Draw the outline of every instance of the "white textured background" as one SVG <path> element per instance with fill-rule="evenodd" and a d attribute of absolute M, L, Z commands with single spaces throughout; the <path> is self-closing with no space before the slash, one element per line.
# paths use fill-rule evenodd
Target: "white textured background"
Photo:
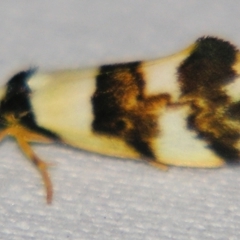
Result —
<path fill-rule="evenodd" d="M 102 239 L 111 240 L 126 239 L 130 240 L 171 239 L 240 239 L 240 167 L 227 167 L 215 170 L 172 168 L 167 172 L 161 172 L 143 163 L 100 156 L 55 145 L 50 146 L 36 145 L 35 150 L 45 159 L 57 164 L 50 170 L 55 190 L 54 200 L 51 206 L 46 205 L 40 177 L 32 165 L 23 157 L 14 141 L 7 139 L 1 143 L 0 154 L 0 240 L 28 240 L 32 239 L 57 240 L 65 239 L 98 240 Z M 240 2 L 233 0 L 224 1 L 194 0 L 169 1 L 155 0 L 90 0 L 47 0 L 35 1 L 23 0 L 17 1 L 9 0 L 0 2 L 0 63 L 1 83 L 5 82 L 15 71 L 38 65 L 40 69 L 54 69 L 84 66 L 121 61 L 155 57 L 171 54 L 185 47 L 200 36 L 209 34 L 229 39 L 240 47 Z"/>

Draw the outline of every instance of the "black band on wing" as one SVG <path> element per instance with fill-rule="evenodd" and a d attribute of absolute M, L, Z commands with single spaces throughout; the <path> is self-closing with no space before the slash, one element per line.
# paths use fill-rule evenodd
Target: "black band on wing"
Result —
<path fill-rule="evenodd" d="M 240 139 L 239 131 L 234 126 L 231 122 L 236 121 L 236 117 L 233 116 L 234 112 L 238 107 L 231 102 L 231 99 L 224 90 L 224 86 L 234 81 L 236 77 L 236 74 L 232 67 L 236 61 L 237 49 L 228 42 L 211 37 L 204 38 L 200 38 L 196 43 L 196 46 L 192 53 L 180 66 L 178 70 L 179 80 L 182 92 L 182 96 L 188 99 L 191 107 L 191 113 L 188 119 L 188 125 L 190 129 L 194 129 L 199 135 L 199 137 L 207 141 L 212 149 L 220 156 L 229 162 L 235 162 L 239 157 L 239 152 L 237 144 Z"/>
<path fill-rule="evenodd" d="M 93 131 L 122 138 L 127 143 L 140 153 L 142 155 L 148 158 L 154 159 L 155 157 L 150 145 L 151 138 L 156 134 L 157 128 L 156 117 L 146 113 L 147 111 L 147 104 L 145 110 L 143 110 L 144 102 L 146 102 L 143 89 L 145 84 L 142 74 L 140 70 L 141 62 L 128 63 L 102 66 L 96 79 L 96 90 L 92 98 L 94 118 L 92 125 Z"/>
<path fill-rule="evenodd" d="M 58 140 L 59 138 L 57 135 L 50 131 L 37 125 L 35 119 L 34 113 L 32 109 L 30 101 L 31 95 L 31 91 L 27 84 L 27 81 L 35 72 L 34 68 L 29 70 L 20 72 L 15 75 L 8 81 L 7 86 L 6 95 L 2 100 L 0 104 L 0 113 L 2 117 L 6 114 L 14 114 L 15 118 L 19 119 L 19 123 L 23 125 L 27 128 L 33 131 L 44 135 L 54 140 Z M 2 120 L 4 124 L 4 119 L 2 119 Z"/>

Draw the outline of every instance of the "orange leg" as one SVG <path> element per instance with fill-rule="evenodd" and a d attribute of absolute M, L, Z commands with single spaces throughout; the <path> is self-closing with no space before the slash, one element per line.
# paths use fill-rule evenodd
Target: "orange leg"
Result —
<path fill-rule="evenodd" d="M 47 203 L 51 203 L 53 195 L 53 189 L 52 185 L 51 180 L 47 171 L 47 169 L 49 165 L 40 159 L 33 151 L 29 143 L 30 142 L 37 142 L 50 143 L 54 141 L 50 139 L 25 127 L 20 124 L 19 123 L 19 119 L 18 119 L 13 115 L 15 114 L 9 114 L 4 117 L 7 121 L 7 128 L 0 132 L 0 141 L 7 135 L 9 135 L 15 138 L 24 154 L 28 157 L 37 168 L 41 175 L 45 186 L 46 192 Z M 27 113 L 23 113 L 23 117 L 25 114 Z"/>
<path fill-rule="evenodd" d="M 47 163 L 46 163 L 36 156 L 28 142 L 26 142 L 23 138 L 19 137 L 16 139 L 19 145 L 19 146 L 24 153 L 33 163 L 36 166 L 40 173 L 42 177 L 45 186 L 46 192 L 46 196 L 47 202 L 49 205 L 52 201 L 53 193 L 53 189 L 52 185 L 51 180 L 47 171 L 48 165 Z"/>

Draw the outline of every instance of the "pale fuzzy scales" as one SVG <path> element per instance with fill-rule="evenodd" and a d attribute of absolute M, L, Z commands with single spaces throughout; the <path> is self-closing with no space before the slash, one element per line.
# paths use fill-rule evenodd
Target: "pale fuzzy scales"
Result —
<path fill-rule="evenodd" d="M 225 162 L 219 157 L 209 148 L 207 143 L 203 140 L 199 139 L 196 132 L 192 130 L 188 130 L 186 124 L 186 120 L 189 114 L 189 108 L 186 106 L 175 108 L 174 110 L 170 108 L 165 111 L 159 119 L 159 123 L 162 129 L 160 137 L 156 139 L 154 143 L 156 154 L 159 160 L 161 158 L 161 162 L 166 164 L 179 166 L 200 167 L 214 167 L 221 166 Z"/>

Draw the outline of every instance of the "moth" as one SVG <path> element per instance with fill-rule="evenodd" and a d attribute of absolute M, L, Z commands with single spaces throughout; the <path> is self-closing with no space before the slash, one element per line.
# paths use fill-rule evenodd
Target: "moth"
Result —
<path fill-rule="evenodd" d="M 48 172 L 48 164 L 36 155 L 31 146 L 31 142 L 50 143 L 55 142 L 98 153 L 122 158 L 141 159 L 161 169 L 165 169 L 169 165 L 212 168 L 219 167 L 227 163 L 235 163 L 239 161 L 240 149 L 240 51 L 229 42 L 213 37 L 202 37 L 183 51 L 168 57 L 146 61 L 139 61 L 116 64 L 103 65 L 92 69 L 81 69 L 57 71 L 43 73 L 33 69 L 19 72 L 13 76 L 0 90 L 0 139 L 9 136 L 14 137 L 23 153 L 38 169 L 45 185 L 47 202 L 51 203 L 53 194 L 52 185 Z"/>

